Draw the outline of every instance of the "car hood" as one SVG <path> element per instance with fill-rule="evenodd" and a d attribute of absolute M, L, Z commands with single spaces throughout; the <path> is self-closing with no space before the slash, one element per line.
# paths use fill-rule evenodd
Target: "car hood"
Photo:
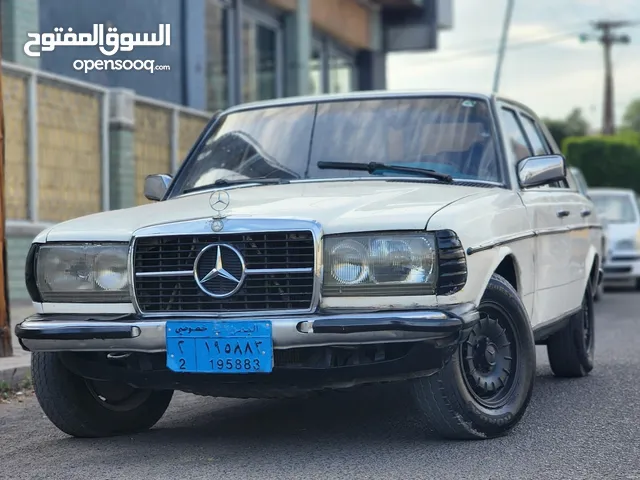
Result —
<path fill-rule="evenodd" d="M 446 185 L 423 182 L 409 182 L 381 180 L 355 180 L 351 181 L 329 181 L 227 188 L 229 195 L 229 206 L 223 213 L 229 218 L 253 218 L 314 220 L 320 223 L 325 234 L 397 229 L 424 229 L 431 215 L 446 205 L 472 195 L 489 194 L 495 189 L 475 186 Z M 165 201 L 124 209 L 109 211 L 78 218 L 58 224 L 40 234 L 38 240 L 55 241 L 128 241 L 136 230 L 144 227 L 181 221 L 209 218 L 215 213 L 208 202 L 213 192 L 207 191 Z"/>

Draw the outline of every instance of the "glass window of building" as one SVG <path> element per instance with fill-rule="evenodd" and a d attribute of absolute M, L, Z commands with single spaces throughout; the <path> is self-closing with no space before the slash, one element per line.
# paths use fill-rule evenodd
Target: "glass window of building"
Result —
<path fill-rule="evenodd" d="M 228 9 L 217 0 L 207 0 L 205 13 L 206 35 L 206 52 L 207 109 L 212 110 L 222 109 L 228 107 L 229 93 L 228 30 L 229 20 Z"/>
<path fill-rule="evenodd" d="M 310 75 L 310 94 L 320 94 L 324 92 L 323 71 L 323 66 L 322 43 L 316 40 L 313 44 L 309 63 Z"/>
<path fill-rule="evenodd" d="M 279 50 L 280 32 L 276 27 L 264 24 L 248 16 L 243 20 L 242 37 L 242 47 L 243 51 L 242 62 L 243 73 L 242 102 L 271 99 L 279 96 L 280 67 L 281 63 Z"/>
<path fill-rule="evenodd" d="M 329 57 L 329 93 L 346 93 L 353 90 L 353 75 L 354 68 L 353 59 L 339 52 L 332 50 Z"/>

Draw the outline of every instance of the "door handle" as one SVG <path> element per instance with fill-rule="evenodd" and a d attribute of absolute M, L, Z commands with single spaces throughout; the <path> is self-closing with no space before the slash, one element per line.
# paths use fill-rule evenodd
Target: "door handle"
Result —
<path fill-rule="evenodd" d="M 592 212 L 588 209 L 585 209 L 581 211 L 581 217 L 586 217 L 590 216 Z"/>
<path fill-rule="evenodd" d="M 567 210 L 561 210 L 557 211 L 557 216 L 561 218 L 566 217 L 570 215 L 570 212 Z"/>

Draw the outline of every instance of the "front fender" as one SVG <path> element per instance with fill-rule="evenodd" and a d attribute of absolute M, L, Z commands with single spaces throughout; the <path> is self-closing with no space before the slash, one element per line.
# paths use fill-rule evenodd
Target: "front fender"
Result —
<path fill-rule="evenodd" d="M 599 270 L 601 263 L 601 257 L 598 251 L 594 245 L 590 245 L 588 253 L 585 259 L 584 269 L 585 273 L 584 277 L 582 280 L 582 289 L 585 290 L 587 286 L 587 282 L 592 282 L 591 286 L 594 293 L 595 293 L 597 286 Z"/>
<path fill-rule="evenodd" d="M 499 246 L 467 256 L 467 264 L 468 274 L 466 286 L 454 295 L 438 296 L 438 304 L 453 304 L 465 302 L 470 302 L 476 305 L 480 303 L 491 277 L 506 258 L 510 257 L 514 267 L 516 279 L 516 285 L 514 285 L 529 314 L 532 314 L 532 301 L 534 288 L 533 261 L 533 248 L 529 239 L 507 245 Z"/>

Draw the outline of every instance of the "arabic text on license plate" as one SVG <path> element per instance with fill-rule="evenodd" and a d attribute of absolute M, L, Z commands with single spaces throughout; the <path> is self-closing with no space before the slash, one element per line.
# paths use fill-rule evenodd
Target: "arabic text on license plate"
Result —
<path fill-rule="evenodd" d="M 167 321 L 166 328 L 167 366 L 171 371 L 187 373 L 214 373 L 233 374 L 268 373 L 272 371 L 273 361 L 273 346 L 270 321 L 223 321 L 205 320 L 203 321 Z"/>

